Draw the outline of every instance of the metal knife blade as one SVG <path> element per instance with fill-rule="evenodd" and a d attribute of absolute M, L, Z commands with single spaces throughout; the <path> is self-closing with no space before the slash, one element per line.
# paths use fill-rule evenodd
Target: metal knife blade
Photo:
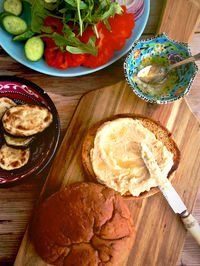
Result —
<path fill-rule="evenodd" d="M 148 147 L 145 143 L 141 143 L 142 151 L 142 157 L 150 173 L 152 173 L 153 172 L 159 184 L 159 188 L 162 193 L 166 199 L 172 209 L 175 213 L 179 214 L 185 227 L 191 234 L 200 246 L 200 225 L 199 225 L 197 220 L 191 215 L 193 214 L 188 213 L 187 209 L 180 197 L 176 191 L 173 187 L 171 183 L 167 178 L 166 176 L 162 177 L 162 173 L 156 161 Z"/>
<path fill-rule="evenodd" d="M 163 176 L 163 174 L 160 169 L 152 153 L 149 149 L 146 143 L 141 143 L 142 151 L 142 157 L 149 171 L 157 180 L 159 184 L 159 188 L 162 193 L 175 213 L 181 214 L 185 212 L 187 209 L 180 197 L 176 191 L 173 187 L 171 183 L 168 179 L 167 176 Z"/>
<path fill-rule="evenodd" d="M 159 188 L 162 193 L 167 201 L 174 212 L 180 214 L 184 213 L 187 209 L 187 208 L 178 194 L 174 188 L 169 180 L 167 179 L 164 186 L 159 186 Z"/>

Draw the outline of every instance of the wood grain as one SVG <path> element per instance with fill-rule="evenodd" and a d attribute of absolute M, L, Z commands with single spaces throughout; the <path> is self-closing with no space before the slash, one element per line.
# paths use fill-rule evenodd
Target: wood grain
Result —
<path fill-rule="evenodd" d="M 47 92 L 55 103 L 59 113 L 61 121 L 61 139 L 63 138 L 76 105 L 82 94 L 95 89 L 114 84 L 124 79 L 123 68 L 124 57 L 110 66 L 91 75 L 86 75 L 78 78 L 59 78 L 41 74 L 20 64 L 13 59 L 0 47 L 0 75 L 15 75 L 33 81 Z M 25 183 L 14 187 L 1 189 L 0 192 L 0 266 L 12 266 L 22 238 L 43 184 L 48 172 L 48 168 L 39 176 L 34 176 Z M 200 264 L 200 255 L 199 248 L 193 239 L 188 235 L 183 249 L 180 255 L 180 261 L 178 265 L 196 266 Z M 148 22 L 144 32 L 143 38 L 150 34 L 155 34 L 162 7 L 164 0 L 150 0 L 151 7 Z M 191 90 L 190 94 L 186 97 L 192 110 L 200 120 L 200 73 L 198 73 Z M 200 42 L 200 34 L 195 34 L 193 39 L 190 44 L 193 54 L 199 52 Z M 200 223 L 200 193 L 193 213 Z M 184 20 L 182 23 L 177 25 L 179 29 L 184 24 Z M 200 24 L 196 31 L 200 32 Z"/>
<path fill-rule="evenodd" d="M 166 0 L 164 6 L 163 4 L 163 9 L 162 14 L 160 18 L 160 22 L 158 26 L 157 33 L 161 33 L 163 32 L 167 33 L 168 36 L 177 41 L 188 42 L 190 42 L 195 31 L 200 21 L 200 1 L 198 0 Z"/>
<path fill-rule="evenodd" d="M 183 249 L 180 255 L 179 261 L 178 265 L 181 266 L 185 265 L 190 266 L 196 266 L 200 264 L 200 256 L 199 247 L 195 240 L 189 235 L 191 234 L 187 234 L 187 235 Z M 200 120 L 200 103 L 199 99 L 200 95 L 200 73 L 199 71 L 195 79 L 190 92 L 186 99 L 191 109 L 198 119 Z M 199 52 L 200 42 L 200 35 L 199 33 L 194 35 L 192 39 L 192 40 L 189 44 L 191 48 L 192 54 L 195 54 Z M 200 224 L 200 191 L 199 191 L 193 214 L 195 217 L 199 222 Z M 200 61 L 196 62 L 200 70 Z"/>
<path fill-rule="evenodd" d="M 95 123 L 100 120 L 119 113 L 137 113 L 147 115 L 159 121 L 171 131 L 181 152 L 181 162 L 174 178 L 173 184 L 179 194 L 187 205 L 189 210 L 193 209 L 200 182 L 200 125 L 196 118 L 192 113 L 185 100 L 180 100 L 172 104 L 160 105 L 149 104 L 136 97 L 128 86 L 124 80 L 114 85 L 90 92 L 83 96 L 74 114 L 67 131 L 50 171 L 45 184 L 42 190 L 39 201 L 43 200 L 59 189 L 77 181 L 82 181 L 86 179 L 81 162 L 81 144 L 88 129 Z M 179 218 L 174 214 L 161 194 L 161 192 L 147 199 L 141 200 L 127 201 L 135 222 L 136 230 L 136 242 L 131 253 L 127 266 L 136 265 L 176 265 L 182 247 L 184 243 L 186 232 Z M 25 234 L 14 265 L 46 265 L 36 254 L 29 238 L 28 233 Z"/>

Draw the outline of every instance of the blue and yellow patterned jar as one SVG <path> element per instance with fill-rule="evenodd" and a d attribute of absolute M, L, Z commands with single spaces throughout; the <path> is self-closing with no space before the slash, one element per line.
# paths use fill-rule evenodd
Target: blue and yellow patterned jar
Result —
<path fill-rule="evenodd" d="M 162 89 L 153 91 L 150 86 L 148 87 L 144 84 L 145 88 L 139 83 L 136 77 L 139 70 L 148 65 L 157 64 L 168 66 L 168 65 L 182 60 L 191 56 L 192 56 L 190 49 L 188 44 L 175 41 L 171 39 L 164 33 L 153 38 L 146 40 L 142 40 L 135 42 L 125 61 L 124 66 L 125 75 L 128 83 L 136 95 L 148 102 L 152 103 L 163 104 L 169 103 L 181 98 L 188 94 L 190 90 L 193 81 L 198 70 L 197 66 L 194 62 L 180 66 L 173 71 L 168 79 L 161 85 Z"/>

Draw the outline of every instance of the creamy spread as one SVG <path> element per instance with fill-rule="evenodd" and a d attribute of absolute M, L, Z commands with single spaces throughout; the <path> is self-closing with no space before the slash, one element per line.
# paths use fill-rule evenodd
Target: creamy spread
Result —
<path fill-rule="evenodd" d="M 97 177 L 98 181 L 117 191 L 119 191 L 122 195 L 126 193 L 130 193 L 134 196 L 137 196 L 141 193 L 159 185 L 158 179 L 148 168 L 144 159 L 144 147 L 148 146 L 148 149 L 153 156 L 163 176 L 166 177 L 173 164 L 173 154 L 169 151 L 167 149 L 162 142 L 158 140 L 152 132 L 143 125 L 141 120 L 129 118 L 120 118 L 115 120 L 104 123 L 98 130 L 94 142 L 94 147 L 90 153 L 93 169 Z"/>
<path fill-rule="evenodd" d="M 174 87 L 176 83 L 177 79 L 177 70 L 175 69 L 170 70 L 166 76 L 161 82 L 147 83 L 146 83 L 139 78 L 142 76 L 144 80 L 145 77 L 154 77 L 151 75 L 155 74 L 155 72 L 151 73 L 151 69 L 150 66 L 153 65 L 161 65 L 167 67 L 169 66 L 169 63 L 167 57 L 153 56 L 149 56 L 145 58 L 144 59 L 140 65 L 138 65 L 138 72 L 133 75 L 132 78 L 132 82 L 136 84 L 139 90 L 140 90 L 145 94 L 156 97 L 156 96 L 163 97 L 164 97 L 170 93 Z"/>
<path fill-rule="evenodd" d="M 139 77 L 135 76 L 132 79 L 132 81 L 136 83 L 139 89 L 144 93 L 148 95 L 154 96 L 158 96 L 163 97 L 170 93 L 174 86 L 176 81 L 176 75 L 175 73 L 171 71 L 163 81 L 156 83 L 149 83 L 149 84 L 142 81 Z"/>
<path fill-rule="evenodd" d="M 142 157 L 148 169 L 152 179 L 153 177 L 156 181 L 158 186 L 163 187 L 167 187 L 169 180 L 168 182 L 167 175 L 169 173 L 165 173 L 165 176 L 161 171 L 161 170 L 158 165 L 153 155 L 146 144 L 147 143 L 143 143 L 145 142 L 141 143 L 142 149 Z"/>

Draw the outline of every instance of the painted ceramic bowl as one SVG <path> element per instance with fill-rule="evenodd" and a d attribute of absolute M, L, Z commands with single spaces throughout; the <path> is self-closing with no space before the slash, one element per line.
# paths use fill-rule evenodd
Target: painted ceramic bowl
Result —
<path fill-rule="evenodd" d="M 17 104 L 23 104 L 27 103 L 45 106 L 50 110 L 53 115 L 53 121 L 49 127 L 45 131 L 39 135 L 34 143 L 30 147 L 30 157 L 28 163 L 24 166 L 20 168 L 13 170 L 4 170 L 0 168 L 0 187 L 16 184 L 28 177 L 38 174 L 49 164 L 53 157 L 55 153 L 58 144 L 60 133 L 60 125 L 58 113 L 54 104 L 48 95 L 40 88 L 35 84 L 31 82 L 21 78 L 8 76 L 0 76 L 0 97 L 8 97 L 12 99 Z M 1 127 L 1 134 L 3 130 Z"/>
<path fill-rule="evenodd" d="M 183 97 L 189 93 L 192 83 L 198 70 L 196 63 L 191 63 L 180 66 L 174 70 L 168 79 L 162 84 L 160 89 L 157 89 L 152 92 L 151 88 L 143 84 L 145 87 L 141 86 L 141 83 L 135 78 L 139 70 L 148 65 L 155 64 L 159 64 L 167 66 L 174 63 L 182 60 L 191 56 L 191 52 L 189 46 L 185 43 L 177 42 L 171 39 L 165 34 L 161 34 L 151 39 L 135 42 L 124 63 L 124 68 L 126 79 L 130 87 L 134 92 L 138 96 L 144 100 L 151 103 L 164 104 L 172 102 L 177 100 Z"/>

